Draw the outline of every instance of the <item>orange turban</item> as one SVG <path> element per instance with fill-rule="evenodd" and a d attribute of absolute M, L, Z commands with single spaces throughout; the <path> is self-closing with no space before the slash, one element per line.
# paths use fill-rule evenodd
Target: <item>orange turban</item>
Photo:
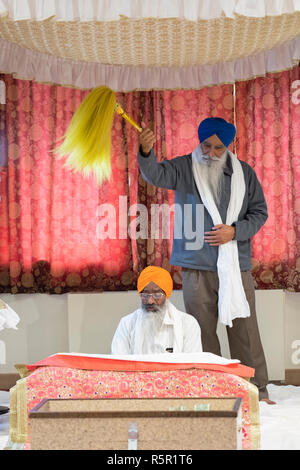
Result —
<path fill-rule="evenodd" d="M 139 293 L 148 285 L 151 281 L 158 285 L 166 294 L 168 298 L 170 297 L 173 289 L 173 282 L 170 273 L 166 270 L 160 267 L 153 266 L 149 266 L 143 270 L 140 275 L 137 282 L 137 289 Z"/>

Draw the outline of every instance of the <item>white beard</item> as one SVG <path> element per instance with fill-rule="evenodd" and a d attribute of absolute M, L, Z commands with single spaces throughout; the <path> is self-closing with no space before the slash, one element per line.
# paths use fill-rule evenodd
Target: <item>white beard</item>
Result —
<path fill-rule="evenodd" d="M 158 311 L 148 311 L 142 307 L 143 316 L 142 317 L 142 322 L 141 326 L 143 331 L 144 340 L 142 350 L 143 348 L 143 353 L 149 353 L 149 351 L 153 351 L 153 347 L 155 342 L 155 339 L 158 335 L 161 329 L 163 324 L 164 318 L 166 314 L 168 306 L 168 302 L 167 299 L 162 307 L 158 307 Z"/>
<path fill-rule="evenodd" d="M 208 155 L 204 155 L 201 150 L 201 146 L 199 146 L 200 151 L 197 158 L 198 162 L 201 166 L 201 177 L 204 178 L 212 192 L 215 202 L 218 206 L 220 202 L 222 194 L 224 181 L 224 176 L 223 171 L 226 164 L 227 156 L 227 150 L 223 153 L 221 157 L 211 157 Z"/>

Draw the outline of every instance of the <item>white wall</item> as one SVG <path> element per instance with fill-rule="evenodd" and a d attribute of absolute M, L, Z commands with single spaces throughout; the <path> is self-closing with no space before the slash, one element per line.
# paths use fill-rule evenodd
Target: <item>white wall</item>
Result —
<path fill-rule="evenodd" d="M 69 351 L 68 337 L 67 295 L 55 296 L 50 296 L 46 294 L 21 294 L 15 295 L 5 294 L 0 297 L 17 312 L 20 318 L 20 322 L 18 325 L 18 330 L 10 329 L 5 329 L 0 332 L 0 339 L 2 347 L 0 350 L 0 373 L 7 372 L 17 372 L 14 368 L 14 364 L 25 363 L 30 364 L 42 359 L 58 351 Z M 5 351 L 5 359 L 3 356 L 3 348 Z"/>
<path fill-rule="evenodd" d="M 15 372 L 14 363 L 33 363 L 55 353 L 62 352 L 109 353 L 112 336 L 121 316 L 131 312 L 139 306 L 139 299 L 135 291 L 130 292 L 115 292 L 60 295 L 34 294 L 2 295 L 1 298 L 11 306 L 19 315 L 21 319 L 17 330 L 4 330 L 0 332 L 0 373 L 7 372 Z M 268 367 L 270 380 L 284 380 L 284 369 L 300 368 L 300 364 L 295 363 L 292 359 L 299 358 L 300 363 L 300 294 L 279 291 L 256 291 L 257 313 L 260 330 Z M 230 358 L 229 353 L 225 328 L 220 324 L 218 329 L 223 355 Z M 171 300 L 178 308 L 184 310 L 182 291 L 174 291 Z M 299 355 L 296 348 L 291 348 L 299 340 Z"/>

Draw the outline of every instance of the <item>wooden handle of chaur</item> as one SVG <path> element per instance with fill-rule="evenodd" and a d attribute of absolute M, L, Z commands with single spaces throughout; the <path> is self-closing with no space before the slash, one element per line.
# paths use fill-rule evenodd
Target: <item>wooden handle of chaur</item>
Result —
<path fill-rule="evenodd" d="M 142 132 L 143 129 L 129 116 L 127 115 L 119 103 L 116 103 L 115 110 L 115 112 L 121 116 L 125 119 L 131 124 L 140 132 Z"/>

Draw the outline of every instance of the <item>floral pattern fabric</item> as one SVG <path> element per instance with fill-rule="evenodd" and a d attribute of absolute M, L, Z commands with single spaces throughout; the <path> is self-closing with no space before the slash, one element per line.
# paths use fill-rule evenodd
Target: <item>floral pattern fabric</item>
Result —
<path fill-rule="evenodd" d="M 182 287 L 181 268 L 169 264 L 172 246 L 173 215 L 171 210 L 167 237 L 163 233 L 161 224 L 158 238 L 152 234 L 151 206 L 173 206 L 174 192 L 157 188 L 144 181 L 137 166 L 138 131 L 116 114 L 111 132 L 112 146 L 111 158 L 112 170 L 111 179 L 99 187 L 93 179 L 88 180 L 78 173 L 71 173 L 52 151 L 65 132 L 74 112 L 88 92 L 74 89 L 14 79 L 11 75 L 0 75 L 6 86 L 6 105 L 0 106 L 0 183 L 1 201 L 0 224 L 0 292 L 21 293 L 43 292 L 57 294 L 74 291 L 135 290 L 137 277 L 143 268 L 151 264 L 164 267 L 171 272 L 176 290 Z M 253 167 L 263 187 L 268 206 L 269 216 L 267 223 L 252 240 L 252 261 L 254 278 L 259 289 L 284 289 L 300 291 L 299 229 L 300 225 L 300 107 L 299 90 L 300 66 L 292 70 L 235 84 L 235 93 L 231 84 L 195 90 L 185 90 L 117 93 L 117 100 L 138 124 L 142 121 L 153 129 L 156 135 L 155 151 L 159 161 L 190 153 L 198 145 L 197 129 L 199 122 L 208 116 L 219 116 L 237 124 L 237 137 L 233 152 Z M 98 237 L 104 208 L 108 225 L 103 230 L 110 238 Z M 148 223 L 141 228 L 140 215 L 145 212 Z"/>
<path fill-rule="evenodd" d="M 56 294 L 73 291 L 120 290 L 136 289 L 136 280 L 140 271 L 149 264 L 161 265 L 172 272 L 175 288 L 181 288 L 180 268 L 169 266 L 172 239 L 151 239 L 151 204 L 173 204 L 175 195 L 170 191 L 155 188 L 144 181 L 140 175 L 137 162 L 138 142 L 138 131 L 116 114 L 111 132 L 112 149 L 111 154 L 112 171 L 111 179 L 99 187 L 94 179 L 88 179 L 65 168 L 63 160 L 58 160 L 53 152 L 58 140 L 63 136 L 74 112 L 88 92 L 74 89 L 14 79 L 9 75 L 2 75 L 7 91 L 5 109 L 1 108 L 1 126 L 7 130 L 7 166 L 3 166 L 1 180 L 2 210 L 0 216 L 1 241 L 0 260 L 0 292 L 23 293 L 45 292 Z M 211 113 L 232 120 L 233 106 L 232 85 L 224 85 L 201 90 L 117 93 L 117 100 L 137 123 L 143 121 L 154 129 L 157 136 L 155 148 L 158 160 L 169 159 L 177 155 L 191 152 L 197 144 L 197 123 Z M 146 232 L 140 233 L 138 226 L 139 209 L 147 210 L 149 223 Z M 109 227 L 105 227 L 101 234 L 108 232 L 110 238 L 100 239 L 98 229 L 104 216 L 107 220 Z M 170 218 L 170 234 L 173 222 Z"/>
<path fill-rule="evenodd" d="M 275 74 L 269 74 L 265 77 L 236 84 L 237 153 L 240 159 L 245 160 L 255 171 L 262 185 L 267 203 L 269 216 L 266 223 L 253 239 L 252 248 L 252 273 L 259 289 L 286 289 L 290 291 L 300 292 L 300 98 L 300 66 L 291 70 Z"/>
<path fill-rule="evenodd" d="M 98 398 L 165 398 L 196 397 L 206 398 L 211 397 L 242 397 L 242 426 L 243 438 L 242 443 L 243 449 L 250 449 L 258 446 L 257 429 L 259 422 L 257 388 L 249 382 L 237 376 L 216 371 L 197 369 L 166 371 L 136 372 L 98 371 L 74 369 L 59 367 L 43 367 L 37 369 L 26 378 L 27 396 L 27 413 L 43 399 Z M 30 448 L 30 431 L 29 429 L 26 449 Z"/>

